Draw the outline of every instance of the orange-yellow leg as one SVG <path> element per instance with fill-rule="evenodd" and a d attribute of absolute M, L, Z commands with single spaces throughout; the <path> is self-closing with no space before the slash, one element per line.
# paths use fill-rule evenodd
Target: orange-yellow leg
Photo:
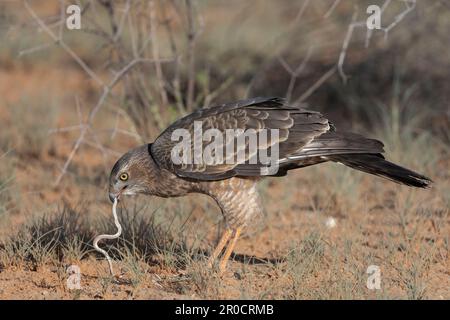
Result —
<path fill-rule="evenodd" d="M 242 227 L 240 227 L 235 230 L 234 235 L 230 242 L 230 243 L 226 249 L 226 250 L 219 264 L 219 272 L 222 273 L 224 272 L 229 258 L 236 244 L 238 237 L 239 237 L 242 230 Z"/>
<path fill-rule="evenodd" d="M 222 250 L 228 241 L 232 233 L 232 230 L 230 229 L 226 229 L 221 238 L 218 244 L 213 252 L 210 257 L 208 261 L 208 266 L 211 267 L 214 265 L 214 262 L 219 255 L 222 251 Z"/>

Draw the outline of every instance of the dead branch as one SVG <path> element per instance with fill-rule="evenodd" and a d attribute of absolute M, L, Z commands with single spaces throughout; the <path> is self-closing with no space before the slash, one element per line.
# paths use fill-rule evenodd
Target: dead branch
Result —
<path fill-rule="evenodd" d="M 188 51 L 187 49 L 188 77 L 187 100 L 186 106 L 188 111 L 192 111 L 193 107 L 195 84 L 195 52 L 197 39 L 202 31 L 203 24 L 200 16 L 197 17 L 198 23 L 198 28 L 196 23 L 195 14 L 196 14 L 192 0 L 186 0 L 185 3 L 187 11 L 187 31 Z"/>
<path fill-rule="evenodd" d="M 90 77 L 100 85 L 104 87 L 104 82 L 97 75 L 70 47 L 66 45 L 64 41 L 54 34 L 54 32 L 43 22 L 41 18 L 39 18 L 33 9 L 29 5 L 27 0 L 25 0 L 24 5 L 27 10 L 40 27 L 51 37 L 54 42 L 62 47 L 72 58 Z"/>
<path fill-rule="evenodd" d="M 310 46 L 307 51 L 306 55 L 299 65 L 295 68 L 297 69 L 292 69 L 284 59 L 283 59 L 279 54 L 278 59 L 280 63 L 283 67 L 289 74 L 290 75 L 290 79 L 285 96 L 287 102 L 288 104 L 291 100 L 293 91 L 295 87 L 295 84 L 297 79 L 306 66 L 311 56 L 313 51 L 313 47 L 311 46 Z"/>
<path fill-rule="evenodd" d="M 102 89 L 101 95 L 94 106 L 89 113 L 85 122 L 82 118 L 80 104 L 78 98 L 76 98 L 76 106 L 80 124 L 63 128 L 51 130 L 49 133 L 64 132 L 72 131 L 78 129 L 80 132 L 69 155 L 64 164 L 60 173 L 55 182 L 55 186 L 59 184 L 66 173 L 75 155 L 83 143 L 94 146 L 105 154 L 106 149 L 101 144 L 92 128 L 93 122 L 97 113 L 101 109 L 112 90 L 120 81 L 125 75 L 137 65 L 141 63 L 151 63 L 161 66 L 161 63 L 172 62 L 174 59 L 159 59 L 159 54 L 156 59 L 150 59 L 137 57 L 133 59 L 113 75 L 112 79 L 106 84 L 62 39 L 63 32 L 60 30 L 57 36 L 35 12 L 28 2 L 24 1 L 25 7 L 37 24 L 50 36 L 52 40 L 62 48 L 79 65 L 86 74 L 100 85 Z M 117 42 L 125 20 L 128 15 L 130 2 L 127 2 L 127 6 L 118 27 L 113 21 L 114 27 L 113 26 L 114 35 L 111 39 Z M 93 142 L 86 139 L 87 135 L 92 136 Z M 112 9 L 110 9 L 110 14 L 113 15 Z"/>
<path fill-rule="evenodd" d="M 364 21 L 356 21 L 357 17 L 357 11 L 355 8 L 355 10 L 352 17 L 352 21 L 348 27 L 346 35 L 343 42 L 342 49 L 340 53 L 337 66 L 338 66 L 338 71 L 344 84 L 347 82 L 347 77 L 345 73 L 344 74 L 343 66 L 344 62 L 347 52 L 349 44 L 353 34 L 354 29 L 358 27 L 365 27 L 366 25 L 365 19 Z"/>
<path fill-rule="evenodd" d="M 155 63 L 156 78 L 159 88 L 161 99 L 162 107 L 166 107 L 168 103 L 167 93 L 165 89 L 165 82 L 162 70 L 161 63 L 157 60 L 159 60 L 159 43 L 157 35 L 157 28 L 158 24 L 156 20 L 155 4 L 153 0 L 149 1 L 150 15 L 150 24 L 152 43 L 152 50 L 153 58 L 156 62 Z"/>
<path fill-rule="evenodd" d="M 403 20 L 406 15 L 415 9 L 416 5 L 416 0 L 402 0 L 405 5 L 405 10 L 403 11 L 395 17 L 393 22 L 389 25 L 386 27 L 381 29 L 385 32 L 385 39 L 386 41 L 390 30 L 394 28 L 402 20 Z"/>
<path fill-rule="evenodd" d="M 370 39 L 371 39 L 373 33 L 373 29 L 371 29 L 367 28 L 366 39 L 365 43 L 365 47 L 368 48 L 370 43 Z M 388 6 L 391 2 L 393 0 L 386 0 L 383 4 L 380 10 L 380 14 L 382 15 Z"/>
<path fill-rule="evenodd" d="M 325 14 L 324 17 L 325 19 L 329 18 L 334 11 L 336 7 L 337 7 L 340 2 L 340 0 L 335 0 L 331 7 L 329 9 Z"/>
<path fill-rule="evenodd" d="M 348 78 L 343 69 L 343 66 L 347 52 L 348 48 L 350 42 L 355 28 L 362 27 L 366 27 L 366 20 L 356 21 L 357 17 L 357 10 L 356 7 L 353 16 L 352 21 L 348 27 L 347 31 L 338 60 L 338 71 L 340 75 L 343 82 L 346 83 Z M 389 31 L 399 24 L 400 21 L 410 12 L 415 9 L 416 5 L 416 0 L 402 0 L 407 8 L 395 17 L 393 22 L 386 27 L 382 27 L 381 30 L 383 30 L 385 34 L 385 40 L 387 40 L 388 35 Z M 368 29 L 366 35 L 365 44 L 366 48 L 369 46 L 370 40 L 372 36 L 373 30 Z M 381 14 L 384 12 L 391 2 L 391 0 L 386 0 L 382 6 L 380 10 Z"/>

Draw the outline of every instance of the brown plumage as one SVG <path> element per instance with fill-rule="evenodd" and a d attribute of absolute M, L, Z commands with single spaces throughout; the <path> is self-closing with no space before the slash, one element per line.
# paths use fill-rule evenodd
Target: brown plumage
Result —
<path fill-rule="evenodd" d="M 202 193 L 210 196 L 218 203 L 228 227 L 210 258 L 211 265 L 231 238 L 230 242 L 218 267 L 223 271 L 242 228 L 249 224 L 262 210 L 256 187 L 257 182 L 263 178 L 261 169 L 268 165 L 259 163 L 251 165 L 250 161 L 260 149 L 266 149 L 270 152 L 275 144 L 279 146 L 278 171 L 272 176 L 284 176 L 290 170 L 329 161 L 338 162 L 358 170 L 383 177 L 404 185 L 423 188 L 430 186 L 431 180 L 424 176 L 384 160 L 383 153 L 383 145 L 380 141 L 366 138 L 355 133 L 337 132 L 332 124 L 319 113 L 287 105 L 281 98 L 255 98 L 198 110 L 172 124 L 152 143 L 137 148 L 128 152 L 119 159 L 113 168 L 110 177 L 109 195 L 112 200 L 123 195 L 132 195 L 140 193 L 162 197 L 172 197 L 183 196 L 189 193 Z M 201 121 L 201 130 L 216 129 L 223 134 L 228 129 L 253 129 L 258 132 L 262 129 L 279 129 L 278 138 L 271 136 L 267 143 L 258 145 L 256 150 L 249 148 L 247 142 L 244 161 L 224 162 L 217 164 L 174 164 L 171 158 L 171 153 L 177 142 L 171 139 L 174 130 L 182 128 L 194 135 L 196 121 Z M 222 142 L 225 145 L 232 142 L 226 139 Z M 231 155 L 236 160 L 237 149 Z M 210 141 L 202 141 L 204 147 Z M 194 152 L 193 140 L 190 148 Z"/>

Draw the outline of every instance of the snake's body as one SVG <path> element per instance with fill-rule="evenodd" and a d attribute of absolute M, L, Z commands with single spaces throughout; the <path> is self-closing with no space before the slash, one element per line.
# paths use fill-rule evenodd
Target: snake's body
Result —
<path fill-rule="evenodd" d="M 117 228 L 117 232 L 113 235 L 103 234 L 96 237 L 93 242 L 94 249 L 101 253 L 105 256 L 108 262 L 111 275 L 114 276 L 113 268 L 112 264 L 112 260 L 106 251 L 102 249 L 98 246 L 98 242 L 101 240 L 106 239 L 111 240 L 119 238 L 122 232 L 122 228 L 118 219 L 117 213 L 116 210 L 118 201 L 116 197 L 113 204 L 112 211 L 114 218 L 114 222 Z"/>

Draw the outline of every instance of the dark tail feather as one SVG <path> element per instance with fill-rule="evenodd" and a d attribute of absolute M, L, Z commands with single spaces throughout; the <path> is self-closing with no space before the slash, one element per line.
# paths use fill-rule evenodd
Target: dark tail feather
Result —
<path fill-rule="evenodd" d="M 424 176 L 385 160 L 381 154 L 343 154 L 341 155 L 334 155 L 326 157 L 330 160 L 341 163 L 354 169 L 386 178 L 398 183 L 410 186 L 422 188 L 430 187 L 432 180 Z"/>

